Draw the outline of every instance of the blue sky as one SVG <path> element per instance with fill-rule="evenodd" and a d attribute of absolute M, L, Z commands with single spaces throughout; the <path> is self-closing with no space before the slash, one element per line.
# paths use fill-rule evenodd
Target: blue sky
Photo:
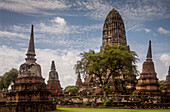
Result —
<path fill-rule="evenodd" d="M 142 64 L 145 60 L 149 40 L 152 40 L 152 47 L 153 59 L 155 63 L 155 69 L 160 80 L 165 79 L 168 72 L 168 67 L 170 64 L 170 16 L 170 0 L 98 0 L 30 0 L 0 0 L 0 72 L 0 76 L 10 69 L 15 68 L 19 69 L 20 65 L 25 62 L 24 58 L 27 50 L 30 34 L 30 28 L 33 23 L 34 27 L 34 32 L 37 62 L 41 65 L 43 75 L 48 81 L 48 74 L 50 69 L 51 61 L 54 60 L 55 62 L 61 84 L 64 87 L 68 85 L 74 85 L 76 80 L 76 76 L 73 69 L 74 65 L 80 58 L 80 53 L 89 49 L 93 49 L 98 52 L 102 42 L 102 32 L 104 21 L 107 15 L 112 8 L 114 8 L 119 11 L 124 21 L 126 32 L 127 42 L 131 49 L 137 53 L 140 60 L 137 64 L 140 72 L 142 68 Z"/>

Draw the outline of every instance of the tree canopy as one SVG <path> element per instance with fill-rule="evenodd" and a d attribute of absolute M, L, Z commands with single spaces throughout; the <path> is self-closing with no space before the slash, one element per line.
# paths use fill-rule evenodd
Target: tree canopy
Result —
<path fill-rule="evenodd" d="M 102 85 L 106 85 L 107 84 L 110 77 L 112 76 L 112 78 L 113 78 L 122 74 L 122 73 L 133 74 L 138 74 L 135 63 L 137 62 L 138 58 L 137 59 L 137 55 L 134 51 L 130 51 L 128 46 L 106 46 L 104 51 L 98 53 L 94 53 L 96 52 L 92 50 L 89 50 L 89 52 L 84 52 L 80 54 L 82 57 L 82 59 L 78 61 L 74 68 L 76 72 L 76 74 L 81 73 L 84 75 L 88 74 L 90 75 L 94 75 L 99 79 L 99 83 Z"/>
<path fill-rule="evenodd" d="M 70 93 L 68 92 L 73 93 L 77 93 L 79 89 L 79 87 L 77 86 L 67 86 L 64 90 L 65 93 Z"/>
<path fill-rule="evenodd" d="M 2 76 L 0 76 L 0 90 L 4 90 L 2 89 L 7 90 L 12 83 L 15 83 L 15 79 L 17 78 L 18 74 L 19 73 L 17 69 L 12 68 L 9 72 L 7 72 Z"/>

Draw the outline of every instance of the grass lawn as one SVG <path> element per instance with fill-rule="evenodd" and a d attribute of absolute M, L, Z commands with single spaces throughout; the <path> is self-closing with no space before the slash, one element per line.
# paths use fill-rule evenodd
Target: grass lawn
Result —
<path fill-rule="evenodd" d="M 58 108 L 57 110 L 53 111 L 50 112 L 170 112 L 170 109 L 109 109 L 97 108 L 99 109 L 95 108 Z"/>

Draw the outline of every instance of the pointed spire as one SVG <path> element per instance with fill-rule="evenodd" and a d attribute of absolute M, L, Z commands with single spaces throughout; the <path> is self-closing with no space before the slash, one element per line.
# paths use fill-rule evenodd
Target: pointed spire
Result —
<path fill-rule="evenodd" d="M 51 70 L 56 70 L 54 61 L 52 61 L 51 68 Z"/>
<path fill-rule="evenodd" d="M 80 73 L 78 73 L 77 79 L 81 79 Z"/>
<path fill-rule="evenodd" d="M 168 75 L 170 75 L 170 65 L 169 68 Z"/>
<path fill-rule="evenodd" d="M 151 45 L 151 41 L 149 39 L 149 43 L 148 52 L 146 58 L 148 59 L 152 59 L 152 54 Z"/>
<path fill-rule="evenodd" d="M 35 52 L 34 41 L 34 37 L 33 26 L 32 24 L 31 31 L 30 40 L 28 50 L 26 55 L 30 55 L 35 56 Z"/>

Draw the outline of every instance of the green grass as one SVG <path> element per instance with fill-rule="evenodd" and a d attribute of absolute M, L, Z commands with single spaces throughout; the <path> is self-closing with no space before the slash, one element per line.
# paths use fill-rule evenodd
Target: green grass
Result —
<path fill-rule="evenodd" d="M 110 109 L 96 108 L 58 108 L 58 109 L 54 111 L 50 111 L 53 112 L 170 112 L 170 109 Z"/>

